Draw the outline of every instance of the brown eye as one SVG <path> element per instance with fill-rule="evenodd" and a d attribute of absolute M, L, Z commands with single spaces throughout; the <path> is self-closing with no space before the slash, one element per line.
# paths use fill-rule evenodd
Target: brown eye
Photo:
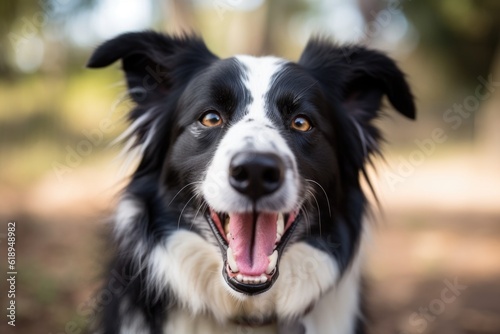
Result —
<path fill-rule="evenodd" d="M 292 120 L 291 127 L 297 131 L 306 132 L 312 129 L 312 126 L 310 121 L 304 116 L 297 116 Z"/>
<path fill-rule="evenodd" d="M 218 112 L 214 111 L 209 111 L 204 113 L 200 119 L 200 123 L 207 127 L 213 127 L 218 126 L 222 124 L 222 118 Z"/>

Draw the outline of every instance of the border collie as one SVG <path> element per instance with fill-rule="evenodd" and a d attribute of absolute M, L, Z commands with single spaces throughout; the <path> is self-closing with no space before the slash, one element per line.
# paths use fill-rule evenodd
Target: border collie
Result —
<path fill-rule="evenodd" d="M 360 255 L 367 201 L 360 184 L 361 178 L 367 178 L 365 166 L 379 150 L 380 134 L 373 121 L 379 113 L 384 95 L 399 113 L 412 119 L 416 116 L 413 96 L 403 74 L 391 59 L 381 53 L 358 46 L 338 46 L 324 38 L 314 38 L 309 41 L 298 62 L 272 57 L 236 56 L 222 60 L 209 51 L 201 39 L 193 36 L 171 36 L 149 31 L 125 34 L 104 43 L 95 50 L 88 64 L 89 68 L 103 68 L 120 59 L 134 108 L 129 115 L 131 125 L 125 134 L 132 146 L 140 151 L 140 161 L 120 200 L 114 221 L 112 243 L 116 248 L 107 287 L 112 294 L 95 324 L 95 333 L 255 333 L 358 334 L 365 333 L 360 265 Z M 124 283 L 126 288 L 114 289 L 117 279 Z"/>

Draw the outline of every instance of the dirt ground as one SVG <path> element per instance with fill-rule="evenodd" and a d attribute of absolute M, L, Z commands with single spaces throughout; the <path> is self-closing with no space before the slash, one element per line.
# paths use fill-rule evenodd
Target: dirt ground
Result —
<path fill-rule="evenodd" d="M 449 334 L 500 334 L 500 208 L 462 205 L 454 210 L 437 200 L 434 206 L 407 204 L 418 199 L 386 206 L 384 214 L 378 214 L 378 222 L 374 223 L 366 261 L 367 293 L 370 333 L 377 334 L 397 333 L 402 334 L 424 333 Z M 121 185 L 112 180 L 113 169 L 102 168 L 95 176 L 95 169 L 85 170 L 61 183 L 50 177 L 28 192 L 1 188 L 0 220 L 3 226 L 9 220 L 17 221 L 17 283 L 16 288 L 17 316 L 15 329 L 6 325 L 6 320 L 0 323 L 0 333 L 42 333 L 47 334 L 80 333 L 89 319 L 85 308 L 96 303 L 92 294 L 97 288 L 108 246 L 102 237 L 107 224 L 106 211 L 113 206 L 114 195 Z M 5 227 L 0 231 L 1 255 L 5 260 Z M 6 297 L 3 293 L 0 297 L 1 305 L 6 305 Z M 412 185 L 408 184 L 401 192 L 410 192 Z M 2 280 L 1 291 L 5 291 L 5 280 Z M 0 268 L 4 271 L 5 265 L 3 259 Z M 393 197 L 404 196 L 396 192 Z"/>

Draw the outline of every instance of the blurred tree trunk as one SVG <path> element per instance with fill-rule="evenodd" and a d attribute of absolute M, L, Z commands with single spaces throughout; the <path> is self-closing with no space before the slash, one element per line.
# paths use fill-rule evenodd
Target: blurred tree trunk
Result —
<path fill-rule="evenodd" d="M 267 11 L 263 30 L 265 33 L 261 42 L 260 49 L 260 54 L 272 54 L 277 50 L 274 47 L 274 42 L 276 37 L 275 32 L 282 26 L 282 22 L 280 13 L 282 12 L 281 7 L 281 1 L 266 1 Z"/>
<path fill-rule="evenodd" d="M 384 1 L 384 3 L 378 0 L 377 1 L 369 0 L 357 0 L 358 7 L 363 17 L 365 22 L 369 22 L 374 20 L 375 13 L 376 13 L 385 8 L 387 5 Z"/>
<path fill-rule="evenodd" d="M 297 14 L 306 12 L 312 5 L 300 0 L 269 0 L 264 3 L 263 7 L 266 9 L 266 16 L 263 25 L 262 36 L 260 48 L 260 54 L 271 54 L 280 55 L 289 48 L 290 44 L 289 27 L 291 17 L 292 18 Z"/>
<path fill-rule="evenodd" d="M 476 125 L 475 130 L 481 151 L 489 157 L 494 158 L 497 163 L 500 164 L 500 87 L 497 83 L 495 87 L 494 83 L 490 88 L 491 97 L 485 101 L 476 118 Z M 490 75 L 493 82 L 496 83 L 500 82 L 500 40 L 499 40 L 488 77 L 485 77 L 486 81 Z M 483 92 L 486 90 L 483 87 Z"/>
<path fill-rule="evenodd" d="M 162 4 L 164 15 L 163 19 L 165 23 L 166 31 L 170 33 L 174 33 L 193 32 L 197 31 L 196 21 L 194 17 L 194 11 L 193 4 L 191 0 L 163 0 Z"/>
<path fill-rule="evenodd" d="M 264 40 L 271 34 L 265 31 L 269 13 L 268 3 L 264 3 L 260 8 L 256 9 L 253 15 L 248 15 L 248 12 L 240 11 L 235 11 L 227 12 L 227 15 L 224 15 L 221 29 L 224 29 L 224 25 L 232 27 L 227 32 L 226 38 L 227 38 L 225 49 L 231 54 L 238 53 L 246 54 L 259 55 L 263 55 L 263 48 Z M 220 36 L 220 31 L 215 33 Z"/>

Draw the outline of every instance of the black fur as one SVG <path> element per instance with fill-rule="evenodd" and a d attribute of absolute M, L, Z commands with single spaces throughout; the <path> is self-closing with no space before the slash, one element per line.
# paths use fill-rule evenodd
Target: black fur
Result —
<path fill-rule="evenodd" d="M 235 58 L 220 60 L 209 51 L 199 38 L 187 36 L 173 37 L 151 32 L 124 34 L 101 45 L 93 54 L 88 64 L 91 68 L 103 67 L 121 59 L 131 97 L 137 105 L 130 113 L 130 121 L 135 121 L 146 114 L 148 118 L 135 129 L 136 145 L 144 144 L 148 136 L 152 137 L 125 193 L 142 205 L 142 214 L 124 240 L 113 240 L 119 246 L 111 269 L 124 274 L 128 285 L 125 290 L 115 294 L 100 316 L 96 327 L 106 334 L 118 333 L 121 324 L 128 320 L 118 311 L 124 299 L 133 301 L 128 307 L 142 314 L 151 333 L 161 333 L 170 308 L 176 305 L 176 293 L 168 288 L 158 291 L 148 285 L 147 273 L 130 251 L 132 245 L 141 242 L 147 247 L 138 258 L 143 260 L 156 244 L 163 241 L 179 228 L 195 230 L 185 213 L 193 214 L 204 203 L 193 196 L 191 187 L 179 193 L 189 183 L 198 181 L 228 128 L 206 129 L 200 128 L 201 135 L 195 138 L 187 129 L 206 110 L 217 109 L 228 123 L 235 123 L 244 116 L 252 97 L 241 82 L 245 75 L 244 69 Z M 325 190 L 312 183 L 318 203 L 309 200 L 304 204 L 310 229 L 299 229 L 294 241 L 303 241 L 330 254 L 344 271 L 356 255 L 362 228 L 362 218 L 367 205 L 359 180 L 371 155 L 379 151 L 380 134 L 373 124 L 385 95 L 397 111 L 409 118 L 416 117 L 412 94 L 403 74 L 391 59 L 380 53 L 356 46 L 340 47 L 324 39 L 314 39 L 309 42 L 298 63 L 289 63 L 274 77 L 274 83 L 266 96 L 269 117 L 285 138 L 297 159 L 300 174 L 304 178 L 318 181 Z M 315 131 L 300 133 L 288 130 L 291 119 L 297 115 L 307 115 L 315 126 Z M 360 319 L 355 333 L 365 333 Z"/>

